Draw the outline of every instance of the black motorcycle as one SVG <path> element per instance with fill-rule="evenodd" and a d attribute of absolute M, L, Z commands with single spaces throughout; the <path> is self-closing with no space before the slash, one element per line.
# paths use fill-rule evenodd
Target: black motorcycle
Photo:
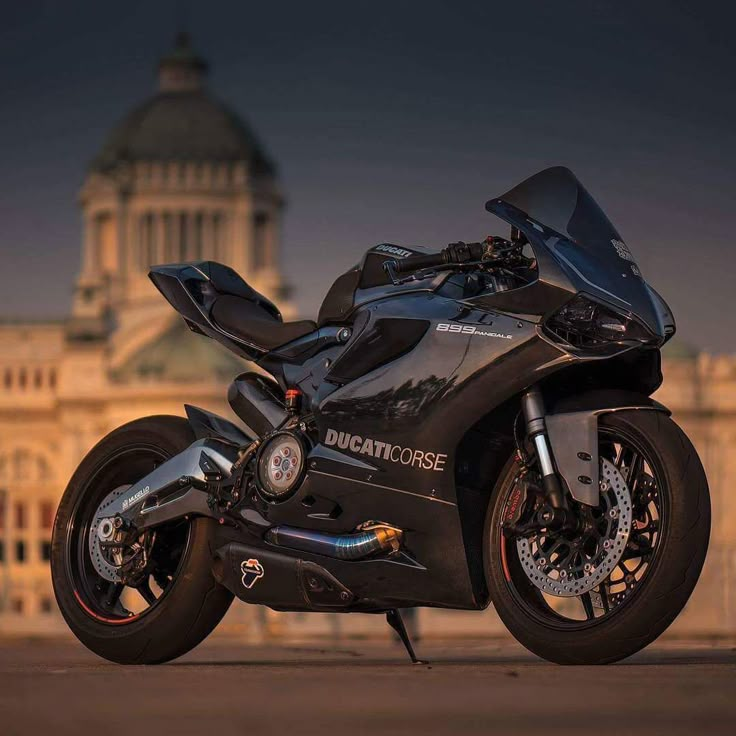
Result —
<path fill-rule="evenodd" d="M 262 369 L 235 377 L 227 397 L 241 425 L 189 405 L 186 418 L 158 415 L 131 422 L 108 435 L 85 457 L 65 491 L 53 529 L 52 574 L 58 604 L 74 634 L 95 653 L 119 663 L 159 663 L 184 654 L 211 633 L 235 597 L 277 610 L 384 613 L 416 660 L 399 611 L 416 605 L 481 611 L 491 603 L 514 636 L 534 653 L 558 663 L 608 663 L 632 654 L 656 639 L 680 613 L 698 580 L 710 536 L 708 484 L 695 449 L 664 406 L 649 397 L 661 384 L 660 348 L 676 331 L 668 306 L 643 278 L 629 249 L 597 204 L 568 169 L 551 168 L 534 175 L 485 207 L 511 225 L 510 237 L 450 245 L 437 254 L 385 243 L 369 249 L 358 265 L 334 281 L 315 321 L 283 322 L 278 308 L 225 266 L 210 262 L 153 267 L 150 278 L 194 332 L 211 337 Z"/>

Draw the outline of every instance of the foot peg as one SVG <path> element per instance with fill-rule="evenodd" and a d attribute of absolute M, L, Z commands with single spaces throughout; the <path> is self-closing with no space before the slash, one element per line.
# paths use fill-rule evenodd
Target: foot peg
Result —
<path fill-rule="evenodd" d="M 410 657 L 413 664 L 428 664 L 428 662 L 417 658 L 416 656 L 401 615 L 397 609 L 392 609 L 386 612 L 386 619 L 388 623 L 397 633 L 405 647 Z"/>

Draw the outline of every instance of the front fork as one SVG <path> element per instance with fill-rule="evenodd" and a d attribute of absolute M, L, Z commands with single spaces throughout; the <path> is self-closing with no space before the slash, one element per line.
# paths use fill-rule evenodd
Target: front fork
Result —
<path fill-rule="evenodd" d="M 546 429 L 544 400 L 540 389 L 535 384 L 522 395 L 521 404 L 526 426 L 526 434 L 534 444 L 539 462 L 546 503 L 539 512 L 538 521 L 546 527 L 557 530 L 573 530 L 576 525 L 575 517 L 571 512 L 558 474 L 555 469 Z"/>

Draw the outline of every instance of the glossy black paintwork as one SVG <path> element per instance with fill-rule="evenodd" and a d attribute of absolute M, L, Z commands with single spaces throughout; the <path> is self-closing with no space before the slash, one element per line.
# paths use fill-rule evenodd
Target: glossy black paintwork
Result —
<path fill-rule="evenodd" d="M 329 352 L 306 363 L 309 378 L 298 384 L 309 395 L 319 441 L 309 455 L 307 478 L 292 499 L 277 505 L 263 504 L 260 512 L 271 523 L 348 533 L 365 520 L 380 520 L 406 529 L 406 548 L 419 565 L 389 567 L 378 583 L 375 578 L 376 561 L 343 563 L 340 578 L 352 591 L 363 579 L 382 600 L 472 608 L 487 604 L 482 591 L 473 589 L 459 512 L 454 468 L 456 449 L 468 428 L 493 408 L 531 383 L 575 359 L 549 343 L 534 324 L 516 317 L 478 309 L 429 293 L 415 292 L 366 304 L 357 310 L 356 323 L 362 324 L 346 347 L 361 357 L 361 337 L 370 333 L 370 323 L 384 319 L 427 322 L 429 326 L 414 350 L 344 385 L 330 385 Z M 329 443 L 328 432 L 345 440 L 347 434 L 402 448 L 404 461 L 412 454 L 412 463 L 391 460 Z M 437 330 L 438 325 L 474 326 L 490 334 L 481 336 Z M 433 459 L 431 470 L 425 468 L 427 455 Z M 425 453 L 417 463 L 414 451 Z M 331 561 L 325 565 L 334 572 Z"/>
<path fill-rule="evenodd" d="M 278 385 L 271 379 L 253 372 L 248 372 L 237 376 L 228 389 L 228 401 L 232 409 L 241 420 L 253 438 L 265 436 L 283 424 L 288 417 L 284 403 L 284 394 Z"/>
<path fill-rule="evenodd" d="M 388 274 L 383 267 L 386 262 L 397 258 L 426 253 L 424 249 L 382 243 L 366 251 L 359 264 L 337 278 L 329 290 L 320 309 L 318 320 L 320 326 L 327 324 L 343 324 L 352 320 L 356 308 L 365 303 L 388 296 L 417 291 L 434 291 L 450 276 L 447 272 L 435 274 L 428 278 L 399 285 L 393 284 Z"/>
<path fill-rule="evenodd" d="M 619 354 L 602 357 L 566 350 L 546 336 L 542 321 L 589 285 L 554 249 L 561 235 L 530 219 L 516 207 L 500 199 L 488 203 L 495 213 L 525 232 L 537 259 L 537 278 L 527 286 L 507 291 L 469 292 L 447 271 L 399 285 L 381 281 L 377 270 L 361 285 L 361 268 L 335 286 L 332 302 L 322 309 L 319 329 L 269 353 L 254 352 L 217 331 L 192 297 L 166 295 L 190 322 L 271 373 L 282 389 L 297 387 L 303 392 L 303 411 L 308 414 L 312 442 L 303 483 L 289 500 L 273 504 L 255 495 L 238 512 L 252 534 L 247 543 L 275 551 L 261 536 L 270 526 L 280 524 L 347 534 L 366 521 L 383 521 L 405 530 L 404 555 L 357 561 L 343 561 L 280 548 L 280 555 L 319 564 L 358 597 L 348 610 L 383 610 L 389 607 L 419 605 L 477 609 L 489 604 L 482 568 L 483 554 L 482 523 L 493 484 L 512 451 L 512 425 L 521 391 L 536 383 L 549 387 L 551 404 L 580 389 L 587 374 L 605 384 L 609 376 L 600 366 L 610 364 L 616 387 L 642 391 L 635 373 L 617 371 Z M 391 334 L 415 336 L 409 344 L 398 339 L 371 368 L 373 328 L 383 320 L 408 328 Z M 643 316 L 654 333 L 663 337 L 666 305 L 649 296 L 655 318 Z M 647 392 L 659 385 L 656 375 L 646 382 Z M 345 326 L 351 330 L 346 343 L 337 337 Z M 620 345 L 620 355 L 627 356 L 632 346 Z M 362 263 L 379 251 L 371 249 Z"/>

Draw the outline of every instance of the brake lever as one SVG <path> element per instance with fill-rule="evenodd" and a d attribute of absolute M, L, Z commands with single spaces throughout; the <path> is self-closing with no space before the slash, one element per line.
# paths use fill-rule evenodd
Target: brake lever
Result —
<path fill-rule="evenodd" d="M 393 285 L 400 285 L 414 281 L 420 281 L 436 276 L 440 271 L 451 270 L 457 264 L 448 264 L 441 266 L 418 270 L 406 276 L 402 277 L 397 276 L 394 265 L 395 261 L 387 261 L 384 267 L 386 271 L 391 279 Z"/>
<path fill-rule="evenodd" d="M 435 269 L 431 269 L 427 270 L 423 270 L 415 272 L 404 277 L 396 277 L 392 278 L 393 285 L 400 285 L 414 281 L 420 281 L 432 277 L 439 272 Z"/>

